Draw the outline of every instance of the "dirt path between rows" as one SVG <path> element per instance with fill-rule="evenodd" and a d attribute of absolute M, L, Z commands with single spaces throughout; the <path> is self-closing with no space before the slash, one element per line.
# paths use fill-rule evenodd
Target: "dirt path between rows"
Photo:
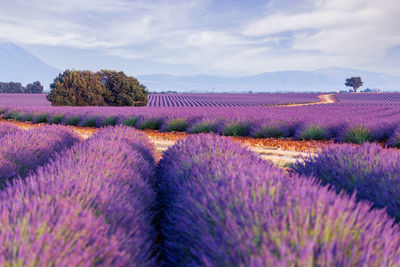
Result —
<path fill-rule="evenodd" d="M 274 105 L 274 107 L 283 107 L 300 106 L 315 105 L 319 104 L 323 104 L 336 103 L 337 101 L 333 93 L 331 94 L 323 94 L 318 96 L 320 99 L 321 100 L 316 102 L 300 103 L 296 104 L 278 105 Z"/>
<path fill-rule="evenodd" d="M 288 164 L 296 162 L 300 157 L 309 155 L 319 150 L 324 146 L 328 145 L 333 142 L 327 141 L 303 141 L 287 139 L 279 139 L 271 138 L 259 139 L 248 137 L 229 137 L 235 141 L 249 147 L 249 149 L 261 155 L 262 158 L 268 160 L 281 167 L 287 166 Z M 173 145 L 174 145 L 176 141 L 187 137 L 189 134 L 181 132 L 161 132 L 153 130 L 143 130 L 142 132 L 146 134 L 155 145 L 159 153 L 158 157 L 161 158 L 163 152 Z M 98 130 L 98 128 L 69 126 L 64 126 L 73 130 L 86 140 L 88 138 Z M 26 130 L 41 127 L 46 124 L 33 124 L 29 122 L 21 122 L 13 120 L 0 119 L 0 123 L 10 123 Z"/>

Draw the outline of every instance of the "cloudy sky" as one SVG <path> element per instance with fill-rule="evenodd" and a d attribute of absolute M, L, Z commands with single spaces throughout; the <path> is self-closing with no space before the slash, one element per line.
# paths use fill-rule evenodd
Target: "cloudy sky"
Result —
<path fill-rule="evenodd" d="M 53 66 L 63 69 L 70 68 L 95 70 L 105 68 L 123 70 L 132 75 L 155 73 L 166 73 L 178 75 L 194 74 L 243 75 L 282 70 L 310 70 L 334 66 L 356 68 L 400 75 L 400 0 L 236 0 L 163 0 L 83 0 L 58 1 L 54 0 L 0 0 L 0 42 L 14 42 Z"/>

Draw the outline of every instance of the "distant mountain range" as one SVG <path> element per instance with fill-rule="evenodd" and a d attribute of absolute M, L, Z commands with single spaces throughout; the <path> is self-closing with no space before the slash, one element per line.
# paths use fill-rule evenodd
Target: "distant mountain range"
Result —
<path fill-rule="evenodd" d="M 61 70 L 47 64 L 22 48 L 12 43 L 0 43 L 0 82 L 10 82 L 8 81 L 20 82 L 24 85 L 39 80 L 47 92 L 49 89 L 49 85 L 61 71 Z"/>
<path fill-rule="evenodd" d="M 163 74 L 147 75 L 138 76 L 138 79 L 152 91 L 168 90 L 183 91 L 213 91 L 217 92 L 226 91 L 266 91 L 270 92 L 281 91 L 328 91 L 347 90 L 344 84 L 346 78 L 354 76 L 360 76 L 364 82 L 363 88 L 382 89 L 387 91 L 400 90 L 400 76 L 354 69 L 333 67 L 331 68 L 325 68 L 314 71 L 289 71 L 267 72 L 252 76 L 234 77 L 228 77 L 207 75 L 177 76 Z"/>
<path fill-rule="evenodd" d="M 250 76 L 234 77 L 207 75 L 176 76 L 165 74 L 153 74 L 136 76 L 140 82 L 146 85 L 150 91 L 159 91 L 163 90 L 201 92 L 228 92 L 251 91 L 265 91 L 269 92 L 282 91 L 333 91 L 346 89 L 344 85 L 345 79 L 352 76 L 360 76 L 364 82 L 363 88 L 379 88 L 385 90 L 400 90 L 400 76 L 354 69 L 333 67 L 321 69 L 314 71 L 288 71 L 268 72 Z M 20 47 L 12 43 L 0 43 L 0 81 L 7 82 L 9 81 L 20 82 L 24 85 L 31 82 L 38 80 L 44 85 L 45 91 L 49 91 L 49 85 L 58 74 L 62 71 L 44 62 Z"/>

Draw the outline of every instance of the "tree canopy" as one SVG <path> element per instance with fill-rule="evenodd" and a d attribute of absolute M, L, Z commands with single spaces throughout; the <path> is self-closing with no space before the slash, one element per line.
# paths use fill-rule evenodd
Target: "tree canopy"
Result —
<path fill-rule="evenodd" d="M 47 98 L 53 105 L 59 106 L 63 105 L 80 106 L 143 106 L 147 104 L 148 91 L 144 85 L 140 84 L 138 80 L 123 73 L 109 70 L 102 70 L 96 73 L 89 71 L 66 70 L 56 78 L 50 86 L 51 91 Z"/>
<path fill-rule="evenodd" d="M 128 106 L 132 105 L 137 106 L 142 106 L 147 104 L 147 100 L 148 92 L 145 86 L 139 83 L 139 81 L 135 78 L 130 76 L 126 76 L 123 72 L 119 72 L 107 70 L 103 70 L 97 73 L 100 75 L 102 85 L 106 88 L 105 102 L 111 106 Z"/>
<path fill-rule="evenodd" d="M 0 82 L 0 93 L 24 93 L 24 89 L 21 83 L 17 82 Z"/>
<path fill-rule="evenodd" d="M 346 82 L 345 85 L 351 87 L 353 87 L 354 91 L 357 92 L 357 89 L 363 85 L 363 83 L 361 79 L 361 77 L 352 77 L 347 79 L 346 78 Z"/>
<path fill-rule="evenodd" d="M 30 83 L 24 88 L 25 93 L 43 93 L 43 87 L 39 81 L 34 81 L 36 82 Z"/>
<path fill-rule="evenodd" d="M 39 81 L 34 82 L 29 84 L 25 87 L 19 82 L 0 82 L 0 93 L 43 93 L 43 87 Z"/>

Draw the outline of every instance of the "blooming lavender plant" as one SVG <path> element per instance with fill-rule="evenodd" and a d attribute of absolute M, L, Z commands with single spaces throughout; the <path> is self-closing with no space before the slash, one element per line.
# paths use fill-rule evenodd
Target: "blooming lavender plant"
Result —
<path fill-rule="evenodd" d="M 23 198 L 18 197 L 9 199 L 2 198 L 0 205 L 0 240 L 1 244 L 0 251 L 0 266 L 24 266 L 28 267 L 39 266 L 127 266 L 129 262 L 129 255 L 120 250 L 121 233 L 109 234 L 110 226 L 104 222 L 102 217 L 96 216 L 91 212 L 72 199 L 56 195 L 39 196 L 32 194 Z"/>
<path fill-rule="evenodd" d="M 45 164 L 57 153 L 70 147 L 77 142 L 81 140 L 76 134 L 66 127 L 60 126 L 45 126 L 43 127 L 26 131 L 21 130 L 17 131 L 13 134 L 8 134 L 0 138 L 0 185 L 3 186 L 5 182 L 18 176 L 24 177 L 36 169 L 36 168 Z"/>
<path fill-rule="evenodd" d="M 398 127 L 393 133 L 390 138 L 388 142 L 388 145 L 392 147 L 400 148 L 400 127 Z"/>
<path fill-rule="evenodd" d="M 266 121 L 260 122 L 253 126 L 250 133 L 250 136 L 258 138 L 286 138 L 290 136 L 290 126 L 286 123 L 274 120 L 268 120 Z"/>
<path fill-rule="evenodd" d="M 77 202 L 84 212 L 94 215 L 104 224 L 103 239 L 113 245 L 113 249 L 104 254 L 106 258 L 99 263 L 123 255 L 122 259 L 125 264 L 110 264 L 114 266 L 151 266 L 155 264 L 154 255 L 154 242 L 156 233 L 152 225 L 153 218 L 152 213 L 155 203 L 155 193 L 151 187 L 152 177 L 155 171 L 154 166 L 149 161 L 144 159 L 142 151 L 152 151 L 154 147 L 135 149 L 140 145 L 144 146 L 149 145 L 149 141 L 142 143 L 144 135 L 126 127 L 100 129 L 98 133 L 84 142 L 77 145 L 62 155 L 58 155 L 51 163 L 38 169 L 35 174 L 23 180 L 16 181 L 13 186 L 8 188 L 0 194 L 0 202 L 4 199 L 27 199 L 31 198 L 46 199 L 52 199 L 58 205 L 58 199 L 68 199 L 72 202 Z M 88 252 L 84 255 L 88 260 L 89 264 L 97 261 L 96 244 L 83 243 L 81 249 Z M 67 248 L 65 254 L 60 255 L 61 259 L 67 261 L 67 257 L 81 261 L 83 257 L 80 252 L 72 248 Z M 39 217 L 36 224 L 31 224 L 27 226 L 28 231 L 36 231 L 38 225 L 48 225 L 53 217 Z M 64 239 L 63 235 L 58 237 L 56 232 L 51 232 L 48 237 Z M 51 243 L 46 245 L 47 249 L 59 249 L 58 244 L 52 247 Z M 92 230 L 85 228 L 89 235 L 96 234 L 96 229 Z M 32 246 L 36 243 L 27 241 L 26 247 Z M 40 257 L 41 253 L 33 254 L 33 257 Z M 11 202 L 7 208 L 14 209 Z M 55 229 L 59 227 L 56 221 Z M 0 213 L 5 213 L 3 209 Z M 119 241 L 113 243 L 115 239 Z M 70 208 L 66 205 L 66 209 Z"/>
<path fill-rule="evenodd" d="M 374 204 L 374 208 L 385 208 L 389 214 L 400 221 L 400 155 L 399 151 L 383 149 L 375 144 L 365 144 L 361 146 L 343 145 L 338 145 L 323 149 L 318 155 L 304 158 L 304 162 L 299 162 L 292 167 L 297 173 L 316 177 L 325 185 L 329 185 L 335 188 L 338 192 L 343 190 L 349 194 L 356 192 L 357 200 L 367 200 Z"/>
<path fill-rule="evenodd" d="M 39 101 L 37 106 L 22 106 L 10 103 L 9 105 L 0 105 L 4 111 L 3 118 L 15 118 L 20 117 L 24 120 L 39 120 L 38 114 L 48 114 L 46 120 L 52 124 L 53 116 L 57 122 L 62 115 L 63 119 L 60 124 L 102 127 L 111 124 L 124 124 L 138 128 L 167 130 L 183 129 L 182 124 L 177 128 L 168 126 L 169 122 L 177 119 L 181 121 L 188 120 L 187 131 L 192 133 L 207 132 L 232 134 L 232 125 L 236 133 L 238 128 L 236 124 L 244 122 L 249 125 L 257 126 L 266 121 L 279 121 L 290 127 L 289 137 L 295 137 L 302 130 L 305 125 L 317 124 L 320 126 L 319 133 L 327 133 L 328 137 L 332 137 L 341 142 L 359 142 L 379 140 L 387 140 L 390 135 L 400 122 L 400 105 L 395 100 L 399 94 L 373 94 L 363 95 L 365 94 L 347 96 L 343 94 L 337 94 L 336 97 L 340 102 L 330 104 L 288 107 L 266 107 L 251 101 L 246 104 L 247 99 L 243 98 L 242 102 L 236 100 L 230 104 L 224 103 L 217 104 L 213 102 L 213 98 L 219 98 L 215 95 L 203 95 L 203 100 L 209 102 L 203 105 L 191 103 L 188 99 L 174 100 L 182 104 L 176 105 L 168 105 L 167 96 L 159 96 L 164 100 L 147 107 L 56 107 L 40 106 Z M 321 134 L 312 131 L 305 137 L 320 138 Z M 249 135 L 253 135 L 255 131 L 243 131 Z M 291 94 L 279 94 L 283 99 Z M 362 129 L 356 126 L 363 125 Z M 169 96 L 177 97 L 182 95 Z"/>
<path fill-rule="evenodd" d="M 126 126 L 118 126 L 114 127 L 109 127 L 103 128 L 98 131 L 93 135 L 91 136 L 90 140 L 100 139 L 101 140 L 108 140 L 118 142 L 123 142 L 127 144 L 132 147 L 132 149 L 141 154 L 142 157 L 152 165 L 155 164 L 154 160 L 154 156 L 157 154 L 156 149 L 154 145 L 150 140 L 147 135 L 146 135 Z"/>
<path fill-rule="evenodd" d="M 1 139 L 4 135 L 11 134 L 15 134 L 19 131 L 23 131 L 18 128 L 18 127 L 8 123 L 0 123 L 0 137 Z"/>
<path fill-rule="evenodd" d="M 350 125 L 346 127 L 345 127 L 342 134 L 339 138 L 339 140 L 343 142 L 350 143 L 362 144 L 366 142 L 367 142 L 375 141 L 370 128 L 364 125 Z"/>
<path fill-rule="evenodd" d="M 301 140 L 318 140 L 329 139 L 330 136 L 326 128 L 320 125 L 314 123 L 310 123 L 310 124 L 303 125 L 298 128 L 295 134 L 295 138 Z"/>
<path fill-rule="evenodd" d="M 158 167 L 158 180 L 161 238 L 161 258 L 167 266 L 352 266 L 391 265 L 400 264 L 400 233 L 384 211 L 370 211 L 370 206 L 364 203 L 356 203 L 354 198 L 340 195 L 321 186 L 314 181 L 297 176 L 289 177 L 245 148 L 224 138 L 213 136 L 191 136 L 168 149 Z"/>
<path fill-rule="evenodd" d="M 191 133 L 220 133 L 223 128 L 224 123 L 226 122 L 222 119 L 221 119 L 204 118 L 193 122 L 191 126 L 189 127 L 188 132 Z"/>
<path fill-rule="evenodd" d="M 249 136 L 249 134 L 253 126 L 252 124 L 246 121 L 236 121 L 234 122 L 228 122 L 225 126 L 224 124 L 223 135 L 230 136 Z"/>

